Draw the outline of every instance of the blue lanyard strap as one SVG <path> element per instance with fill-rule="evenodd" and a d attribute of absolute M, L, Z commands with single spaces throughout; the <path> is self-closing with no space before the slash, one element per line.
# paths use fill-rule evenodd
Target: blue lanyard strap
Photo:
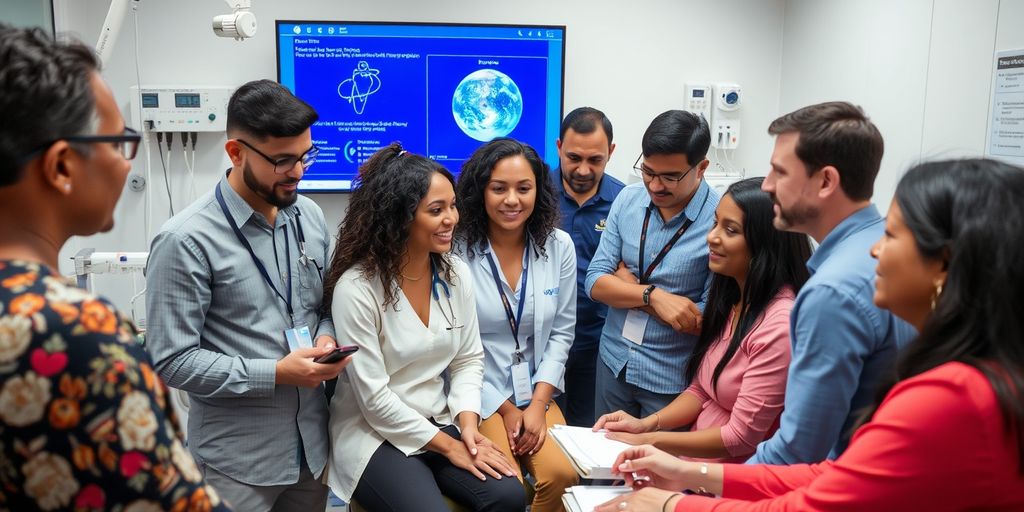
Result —
<path fill-rule="evenodd" d="M 515 352 L 520 353 L 520 345 L 518 335 L 525 302 L 525 296 L 528 282 L 529 268 L 529 242 L 528 240 L 524 253 L 524 258 L 519 298 L 516 315 L 514 317 L 510 303 L 504 291 L 501 283 L 497 266 L 490 251 L 487 256 L 491 269 L 493 278 L 504 308 L 509 325 L 515 341 Z"/>
<path fill-rule="evenodd" d="M 216 198 L 237 239 L 249 253 L 254 263 L 260 272 L 265 281 L 278 297 L 285 303 L 290 322 L 294 323 L 294 316 L 291 299 L 292 291 L 292 281 L 290 261 L 290 246 L 287 228 L 287 224 L 285 227 L 285 235 L 286 261 L 288 272 L 287 287 L 288 294 L 287 298 L 281 294 L 275 285 L 262 261 L 257 257 L 250 244 L 240 230 L 230 213 L 225 201 L 219 185 L 215 189 Z"/>

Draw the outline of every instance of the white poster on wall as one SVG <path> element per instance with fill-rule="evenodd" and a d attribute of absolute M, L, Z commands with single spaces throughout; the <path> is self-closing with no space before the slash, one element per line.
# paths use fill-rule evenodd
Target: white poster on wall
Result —
<path fill-rule="evenodd" d="M 1020 50 L 1005 50 L 996 52 L 992 100 L 989 116 L 990 122 L 988 137 L 987 155 L 1018 165 L 1024 166 L 1024 49 Z"/>

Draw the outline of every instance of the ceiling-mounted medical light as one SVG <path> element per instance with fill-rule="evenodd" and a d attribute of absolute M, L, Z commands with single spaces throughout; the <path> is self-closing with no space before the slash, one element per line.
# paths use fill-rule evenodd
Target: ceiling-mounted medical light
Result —
<path fill-rule="evenodd" d="M 220 37 L 230 37 L 240 41 L 247 38 L 253 37 L 257 31 L 257 21 L 255 16 L 251 11 L 251 0 L 225 0 L 229 7 L 233 8 L 233 13 L 215 16 L 212 21 L 212 27 L 215 34 Z"/>

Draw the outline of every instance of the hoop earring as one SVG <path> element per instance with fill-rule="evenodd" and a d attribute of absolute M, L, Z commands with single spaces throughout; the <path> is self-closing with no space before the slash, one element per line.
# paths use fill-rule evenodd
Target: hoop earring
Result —
<path fill-rule="evenodd" d="M 934 291 L 931 297 L 931 311 L 935 311 L 937 302 L 943 291 L 943 287 L 942 283 L 937 283 Z"/>

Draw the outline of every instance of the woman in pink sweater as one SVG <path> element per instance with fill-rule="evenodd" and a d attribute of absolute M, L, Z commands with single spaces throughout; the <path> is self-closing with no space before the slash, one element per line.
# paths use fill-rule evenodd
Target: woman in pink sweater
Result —
<path fill-rule="evenodd" d="M 912 169 L 902 178 L 888 213 L 885 236 L 871 249 L 878 262 L 874 302 L 914 325 L 921 334 L 901 356 L 893 383 L 882 388 L 881 401 L 854 435 L 847 450 L 836 461 L 784 467 L 683 462 L 649 445 L 630 448 L 620 455 L 616 465 L 629 485 L 636 483 L 635 475 L 651 477 L 649 487 L 598 507 L 599 511 L 905 511 L 1024 511 L 1024 314 L 1024 177 L 1024 169 L 990 160 L 964 160 L 922 164 Z M 684 488 L 721 495 L 723 499 L 682 494 Z"/>
<path fill-rule="evenodd" d="M 789 316 L 797 291 L 808 278 L 806 263 L 811 251 L 807 235 L 778 231 L 773 226 L 773 204 L 768 194 L 760 189 L 763 178 L 751 178 L 732 184 L 722 198 L 716 211 L 714 224 L 707 237 L 710 252 L 709 267 L 714 273 L 703 318 L 703 329 L 685 370 L 690 386 L 666 407 L 640 420 L 620 410 L 599 417 L 594 429 L 608 429 L 608 437 L 632 444 L 650 444 L 679 456 L 717 461 L 743 461 L 756 450 L 756 445 L 774 432 L 782 409 L 790 357 Z M 692 424 L 686 433 L 672 430 Z"/>

